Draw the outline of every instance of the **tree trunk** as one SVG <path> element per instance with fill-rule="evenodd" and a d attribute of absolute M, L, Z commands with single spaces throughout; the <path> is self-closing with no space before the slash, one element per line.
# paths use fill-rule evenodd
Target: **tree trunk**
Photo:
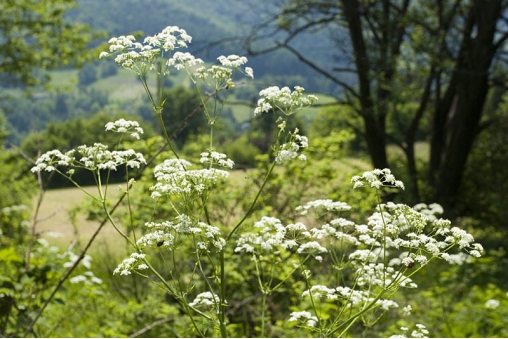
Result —
<path fill-rule="evenodd" d="M 386 152 L 386 141 L 385 114 L 378 116 L 373 101 L 371 87 L 372 82 L 370 64 L 363 33 L 359 3 L 357 0 L 343 0 L 344 16 L 348 25 L 349 34 L 353 47 L 354 57 L 359 83 L 359 99 L 361 108 L 360 113 L 363 118 L 367 145 L 368 150 L 373 166 L 382 169 L 388 167 Z"/>
<path fill-rule="evenodd" d="M 453 207 L 459 193 L 460 185 L 468 156 L 471 150 L 474 140 L 477 135 L 484 104 L 487 96 L 489 87 L 488 80 L 490 67 L 496 51 L 496 45 L 494 41 L 497 22 L 501 13 L 501 0 L 476 0 L 471 10 L 470 17 L 474 25 L 470 34 L 465 35 L 462 49 L 454 76 L 458 80 L 450 82 L 450 86 L 454 85 L 456 89 L 449 89 L 455 93 L 455 107 L 453 115 L 449 116 L 449 128 L 446 134 L 446 142 L 440 153 L 439 176 L 436 189 L 436 199 L 447 207 Z M 436 120 L 440 120 L 442 112 L 436 110 Z M 447 110 L 450 115 L 451 110 Z"/>

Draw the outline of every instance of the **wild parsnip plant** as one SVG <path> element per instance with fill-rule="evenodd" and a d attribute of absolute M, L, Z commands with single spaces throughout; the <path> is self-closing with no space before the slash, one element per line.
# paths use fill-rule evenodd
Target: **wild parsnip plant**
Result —
<path fill-rule="evenodd" d="M 372 189 L 378 191 L 378 204 L 372 215 L 361 225 L 347 218 L 354 206 L 326 199 L 310 201 L 297 208 L 298 220 L 288 220 L 283 216 L 265 216 L 253 223 L 249 217 L 264 187 L 275 167 L 295 161 L 307 161 L 304 152 L 310 141 L 297 130 L 286 130 L 287 122 L 300 110 L 313 104 L 318 99 L 312 95 L 305 95 L 302 87 L 289 88 L 269 87 L 261 91 L 254 114 L 276 114 L 280 116 L 276 122 L 277 134 L 272 147 L 272 160 L 262 186 L 234 225 L 221 225 L 211 218 L 209 197 L 219 194 L 217 184 L 225 181 L 234 167 L 234 160 L 216 150 L 214 143 L 214 127 L 239 74 L 253 79 L 253 70 L 245 66 L 247 58 L 234 55 L 218 57 L 218 65 L 208 66 L 188 52 L 177 51 L 192 41 L 184 29 L 169 26 L 161 32 L 138 43 L 132 35 L 110 39 L 110 51 L 101 53 L 100 58 L 114 57 L 117 64 L 137 74 L 159 119 L 162 131 L 173 154 L 173 158 L 161 160 L 154 170 L 154 182 L 150 194 L 156 211 L 159 205 L 170 205 L 176 216 L 169 220 L 144 220 L 145 233 L 126 235 L 110 214 L 106 201 L 108 189 L 108 174 L 121 166 L 127 167 L 127 184 L 124 189 L 130 194 L 133 182 L 129 170 L 142 168 L 147 163 L 143 155 L 133 150 L 108 150 L 105 145 L 82 146 L 64 153 L 56 150 L 41 155 L 32 171 L 55 171 L 69 179 L 78 187 L 72 176 L 75 167 L 91 171 L 96 180 L 98 193 L 86 193 L 100 202 L 110 222 L 131 246 L 132 254 L 120 263 L 113 273 L 120 275 L 138 274 L 152 279 L 177 301 L 190 321 L 191 329 L 181 335 L 225 337 L 241 333 L 231 331 L 232 307 L 235 293 L 229 287 L 227 267 L 238 267 L 242 275 L 256 278 L 260 297 L 251 303 L 257 314 L 254 326 L 257 336 L 271 336 L 273 324 L 285 322 L 295 330 L 293 336 L 344 337 L 358 322 L 372 327 L 387 311 L 399 311 L 402 316 L 411 312 L 411 305 L 398 305 L 392 298 L 399 288 L 418 288 L 411 278 L 430 262 L 440 259 L 452 262 L 463 261 L 464 253 L 478 258 L 483 250 L 466 231 L 451 226 L 449 221 L 437 218 L 442 212 L 441 206 L 420 204 L 414 207 L 381 201 L 381 190 L 405 188 L 388 169 L 376 169 L 351 178 L 354 189 Z M 162 118 L 163 93 L 166 77 L 179 70 L 185 71 L 202 98 L 204 112 L 210 127 L 210 143 L 192 160 L 181 159 L 173 146 Z M 299 295 L 289 310 L 280 313 L 268 312 L 268 298 L 289 286 L 295 286 Z M 106 124 L 106 131 L 139 138 L 143 131 L 136 122 L 122 120 Z M 403 336 L 423 337 L 429 334 L 424 325 L 416 324 L 412 332 L 402 327 Z M 154 73 L 161 85 L 154 94 L 146 82 L 148 73 Z M 152 263 L 157 255 L 163 259 L 165 270 L 157 270 Z M 178 259 L 182 252 L 191 261 L 191 265 L 181 263 Z M 210 99 L 213 105 L 204 105 Z"/>

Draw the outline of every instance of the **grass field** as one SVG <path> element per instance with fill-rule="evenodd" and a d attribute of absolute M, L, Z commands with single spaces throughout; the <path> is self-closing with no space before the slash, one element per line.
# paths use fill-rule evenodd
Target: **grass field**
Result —
<path fill-rule="evenodd" d="M 99 222 L 87 220 L 84 215 L 78 215 L 73 226 L 72 219 L 70 215 L 71 210 L 85 201 L 86 195 L 80 190 L 76 188 L 46 190 L 40 209 L 36 231 L 42 233 L 43 237 L 55 244 L 64 248 L 70 245 L 76 238 L 83 245 L 87 243 L 99 226 Z M 105 225 L 101 231 L 92 248 L 93 252 L 99 246 L 110 245 L 123 240 L 110 225 Z M 91 192 L 96 187 L 85 187 Z M 34 205 L 36 204 L 37 196 L 34 200 Z"/>
<path fill-rule="evenodd" d="M 91 238 L 100 225 L 99 221 L 93 221 L 87 220 L 86 216 L 80 213 L 73 222 L 71 215 L 72 210 L 86 201 L 87 197 L 85 193 L 77 188 L 65 188 L 61 189 L 53 189 L 45 192 L 37 219 L 36 232 L 42 234 L 42 237 L 54 244 L 62 248 L 67 248 L 76 238 L 84 246 Z M 116 231 L 109 222 L 101 229 L 97 239 L 94 242 L 91 248 L 91 253 L 102 252 L 101 247 L 106 246 L 113 252 L 119 247 L 123 248 L 124 240 Z M 113 184 L 109 186 L 108 199 L 113 205 L 121 195 L 118 189 L 117 191 L 118 184 Z M 246 172 L 242 170 L 232 171 L 230 179 L 233 182 L 238 182 L 246 177 Z M 96 194 L 96 186 L 84 187 L 89 193 Z M 36 205 L 38 197 L 34 197 L 33 206 Z"/>
<path fill-rule="evenodd" d="M 62 189 L 55 189 L 46 191 L 41 205 L 39 214 L 37 218 L 38 222 L 36 227 L 36 231 L 42 234 L 43 237 L 60 247 L 65 248 L 77 238 L 83 246 L 87 243 L 99 226 L 99 222 L 87 220 L 86 216 L 80 213 L 75 217 L 74 222 L 71 216 L 72 210 L 81 205 L 86 201 L 87 197 L 85 193 L 77 188 L 66 188 Z M 106 246 L 114 252 L 119 243 L 122 247 L 125 242 L 109 222 L 103 228 L 91 248 L 92 253 L 100 250 L 100 246 Z M 369 169 L 369 164 L 363 160 L 354 158 L 349 158 L 334 162 L 338 174 L 343 172 L 350 173 L 351 168 L 361 171 Z M 244 186 L 246 181 L 252 180 L 249 176 L 250 170 L 233 170 L 228 181 L 233 185 Z M 117 188 L 119 184 L 113 184 L 109 186 L 108 199 L 113 205 L 121 195 Z M 84 187 L 89 193 L 97 195 L 95 186 Z M 344 180 L 339 174 L 337 179 Z M 34 199 L 34 207 L 37 201 L 36 196 Z"/>

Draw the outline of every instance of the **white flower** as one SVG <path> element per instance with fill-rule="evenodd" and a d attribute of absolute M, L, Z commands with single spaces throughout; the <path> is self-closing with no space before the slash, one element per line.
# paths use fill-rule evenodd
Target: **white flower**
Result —
<path fill-rule="evenodd" d="M 220 300 L 217 294 L 213 294 L 210 292 L 204 292 L 199 294 L 198 294 L 194 300 L 190 303 L 188 305 L 192 307 L 201 306 L 211 307 L 217 310 L 219 303 Z"/>
<path fill-rule="evenodd" d="M 352 208 L 346 203 L 338 201 L 333 201 L 329 199 L 319 199 L 312 201 L 308 202 L 305 206 L 297 206 L 296 211 L 301 213 L 302 215 L 306 215 L 310 209 L 318 210 L 323 209 L 330 212 L 331 211 L 339 212 L 340 211 L 347 211 Z M 337 219 L 336 221 L 331 221 L 332 225 L 336 222 L 336 223 L 340 222 L 344 225 L 351 225 L 345 220 L 341 219 Z M 346 224 L 343 223 L 346 222 Z"/>
<path fill-rule="evenodd" d="M 253 79 L 254 78 L 253 69 L 249 67 L 246 67 L 245 70 L 245 74 L 249 77 Z"/>
<path fill-rule="evenodd" d="M 31 170 L 33 172 L 40 172 L 44 170 L 50 172 L 55 170 L 59 166 L 64 166 L 68 167 L 73 165 L 75 160 L 74 153 L 75 153 L 74 149 L 64 154 L 58 150 L 49 151 L 42 155 L 36 160 L 35 165 Z"/>
<path fill-rule="evenodd" d="M 380 299 L 376 301 L 376 305 L 383 309 L 384 310 L 388 311 L 390 309 L 394 308 L 398 308 L 399 305 L 395 302 L 391 300 L 387 299 Z"/>
<path fill-rule="evenodd" d="M 84 275 L 79 275 L 69 279 L 70 282 L 74 284 L 82 282 L 88 285 L 98 284 L 98 285 L 102 284 L 102 280 L 96 277 L 95 276 L 92 271 L 88 271 L 83 274 Z"/>
<path fill-rule="evenodd" d="M 110 44 L 109 53 L 103 51 L 99 56 L 99 58 L 109 57 L 112 54 L 118 54 L 114 61 L 121 66 L 132 71 L 141 76 L 145 76 L 149 70 L 156 70 L 157 59 L 163 56 L 164 52 L 171 51 L 183 47 L 187 47 L 187 43 L 193 39 L 186 33 L 186 31 L 175 26 L 169 26 L 154 36 L 145 37 L 144 44 L 136 42 L 133 35 L 112 38 L 107 42 Z"/>
<path fill-rule="evenodd" d="M 192 164 L 184 159 L 166 159 L 163 163 L 156 166 L 154 172 L 157 183 L 151 187 L 152 192 L 152 198 L 157 198 L 163 195 L 173 194 L 180 195 L 187 195 L 195 193 L 200 195 L 217 183 L 219 179 L 229 177 L 229 172 L 213 168 L 208 169 L 194 170 L 187 169 Z M 224 166 L 232 166 L 233 164 L 231 160 L 220 159 L 218 163 Z"/>
<path fill-rule="evenodd" d="M 155 230 L 154 232 L 148 233 L 138 239 L 136 243 L 140 248 L 149 247 L 163 247 L 161 248 L 167 247 L 171 248 L 173 244 L 174 236 L 170 233 L 166 232 L 163 230 Z"/>
<path fill-rule="evenodd" d="M 211 152 L 205 152 L 201 153 L 201 157 L 200 162 L 203 163 L 216 164 L 220 166 L 225 167 L 232 169 L 234 166 L 234 161 L 230 159 L 227 158 L 226 154 L 221 153 L 213 151 Z"/>
<path fill-rule="evenodd" d="M 128 275 L 130 275 L 132 270 L 135 269 L 145 269 L 147 264 L 143 264 L 136 266 L 137 265 L 139 261 L 143 260 L 146 256 L 147 255 L 143 254 L 135 252 L 131 254 L 129 258 L 123 260 L 113 272 L 113 274 Z"/>
<path fill-rule="evenodd" d="M 407 316 L 411 315 L 412 307 L 411 305 L 408 305 L 402 308 L 402 314 L 403 316 Z"/>
<path fill-rule="evenodd" d="M 304 311 L 300 311 L 302 312 L 292 312 L 288 321 L 293 322 L 301 322 L 306 324 L 306 326 L 313 327 L 315 327 L 317 323 L 318 319 L 316 316 L 312 316 L 310 312 Z"/>
<path fill-rule="evenodd" d="M 373 171 L 365 172 L 360 176 L 354 176 L 351 181 L 354 185 L 353 188 L 363 187 L 367 184 L 378 189 L 384 186 L 391 187 L 396 187 L 404 189 L 404 184 L 400 181 L 395 179 L 395 178 L 389 169 L 386 168 L 382 170 L 378 169 L 374 169 Z"/>
<path fill-rule="evenodd" d="M 494 299 L 491 299 L 485 302 L 485 307 L 489 309 L 497 309 L 495 308 L 499 307 L 500 303 L 498 300 Z"/>
<path fill-rule="evenodd" d="M 76 283 L 83 282 L 87 281 L 87 278 L 86 277 L 82 275 L 78 275 L 78 276 L 73 277 L 69 279 L 70 283 L 74 284 Z"/>
<path fill-rule="evenodd" d="M 132 136 L 137 139 L 139 139 L 139 134 L 143 134 L 144 132 L 142 128 L 140 127 L 138 122 L 134 121 L 128 121 L 122 118 L 114 122 L 108 122 L 105 126 L 105 130 L 107 131 L 111 131 L 125 134 L 126 133 L 131 132 L 131 136 Z"/>
<path fill-rule="evenodd" d="M 334 300 L 338 298 L 337 292 L 335 289 L 331 289 L 325 286 L 321 285 L 315 285 L 310 288 L 310 289 L 305 291 L 302 293 L 302 297 L 304 297 L 312 295 L 312 297 L 317 298 L 325 297 L 328 299 Z"/>
<path fill-rule="evenodd" d="M 427 338 L 427 336 L 429 333 L 429 332 L 424 325 L 420 324 L 416 324 L 417 329 L 415 330 L 411 333 L 411 337 L 416 338 Z"/>
<path fill-rule="evenodd" d="M 276 86 L 272 86 L 265 89 L 261 90 L 259 94 L 262 98 L 258 100 L 257 106 L 254 111 L 254 115 L 270 111 L 273 107 L 278 109 L 288 116 L 293 114 L 299 111 L 303 108 L 312 105 L 318 98 L 313 95 L 303 96 L 304 89 L 299 86 L 295 86 L 293 92 L 287 87 L 280 88 Z"/>
<path fill-rule="evenodd" d="M 175 52 L 172 58 L 168 59 L 167 64 L 169 66 L 173 66 L 178 70 L 195 66 L 203 63 L 203 60 L 199 58 L 196 58 L 191 54 L 187 52 L 183 53 L 184 52 Z"/>
<path fill-rule="evenodd" d="M 229 67 L 237 68 L 243 65 L 248 61 L 246 57 L 242 56 L 234 55 L 230 55 L 226 57 L 222 55 L 223 56 L 218 57 L 219 62 L 224 66 Z"/>
<path fill-rule="evenodd" d="M 83 156 L 79 160 L 80 166 L 92 171 L 101 170 L 116 170 L 118 166 L 123 165 L 133 168 L 139 168 L 141 164 L 146 164 L 146 161 L 141 153 L 136 153 L 133 149 L 122 151 L 109 151 L 107 146 L 96 142 L 93 146 L 89 146 L 83 145 L 78 147 L 78 151 Z"/>
<path fill-rule="evenodd" d="M 309 241 L 311 242 L 304 243 L 300 245 L 297 251 L 299 253 L 326 253 L 327 249 L 317 242 L 315 241 Z"/>

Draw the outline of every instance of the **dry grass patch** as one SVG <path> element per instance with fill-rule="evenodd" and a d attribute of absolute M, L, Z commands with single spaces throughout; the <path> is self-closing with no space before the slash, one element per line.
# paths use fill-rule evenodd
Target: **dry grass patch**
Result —
<path fill-rule="evenodd" d="M 77 188 L 65 188 L 63 189 L 55 189 L 46 191 L 41 206 L 36 227 L 36 232 L 41 233 L 43 237 L 56 244 L 62 247 L 66 247 L 76 239 L 82 244 L 86 244 L 92 236 L 99 226 L 100 222 L 87 220 L 85 215 L 77 214 L 74 224 L 70 215 L 72 209 L 84 203 L 87 195 Z M 99 244 L 113 245 L 123 241 L 111 225 L 107 224 L 103 228 L 99 234 L 91 250 Z M 119 193 L 111 191 L 112 198 L 119 197 Z M 87 191 L 92 191 L 96 187 L 87 187 Z M 33 200 L 35 205 L 37 197 Z"/>

